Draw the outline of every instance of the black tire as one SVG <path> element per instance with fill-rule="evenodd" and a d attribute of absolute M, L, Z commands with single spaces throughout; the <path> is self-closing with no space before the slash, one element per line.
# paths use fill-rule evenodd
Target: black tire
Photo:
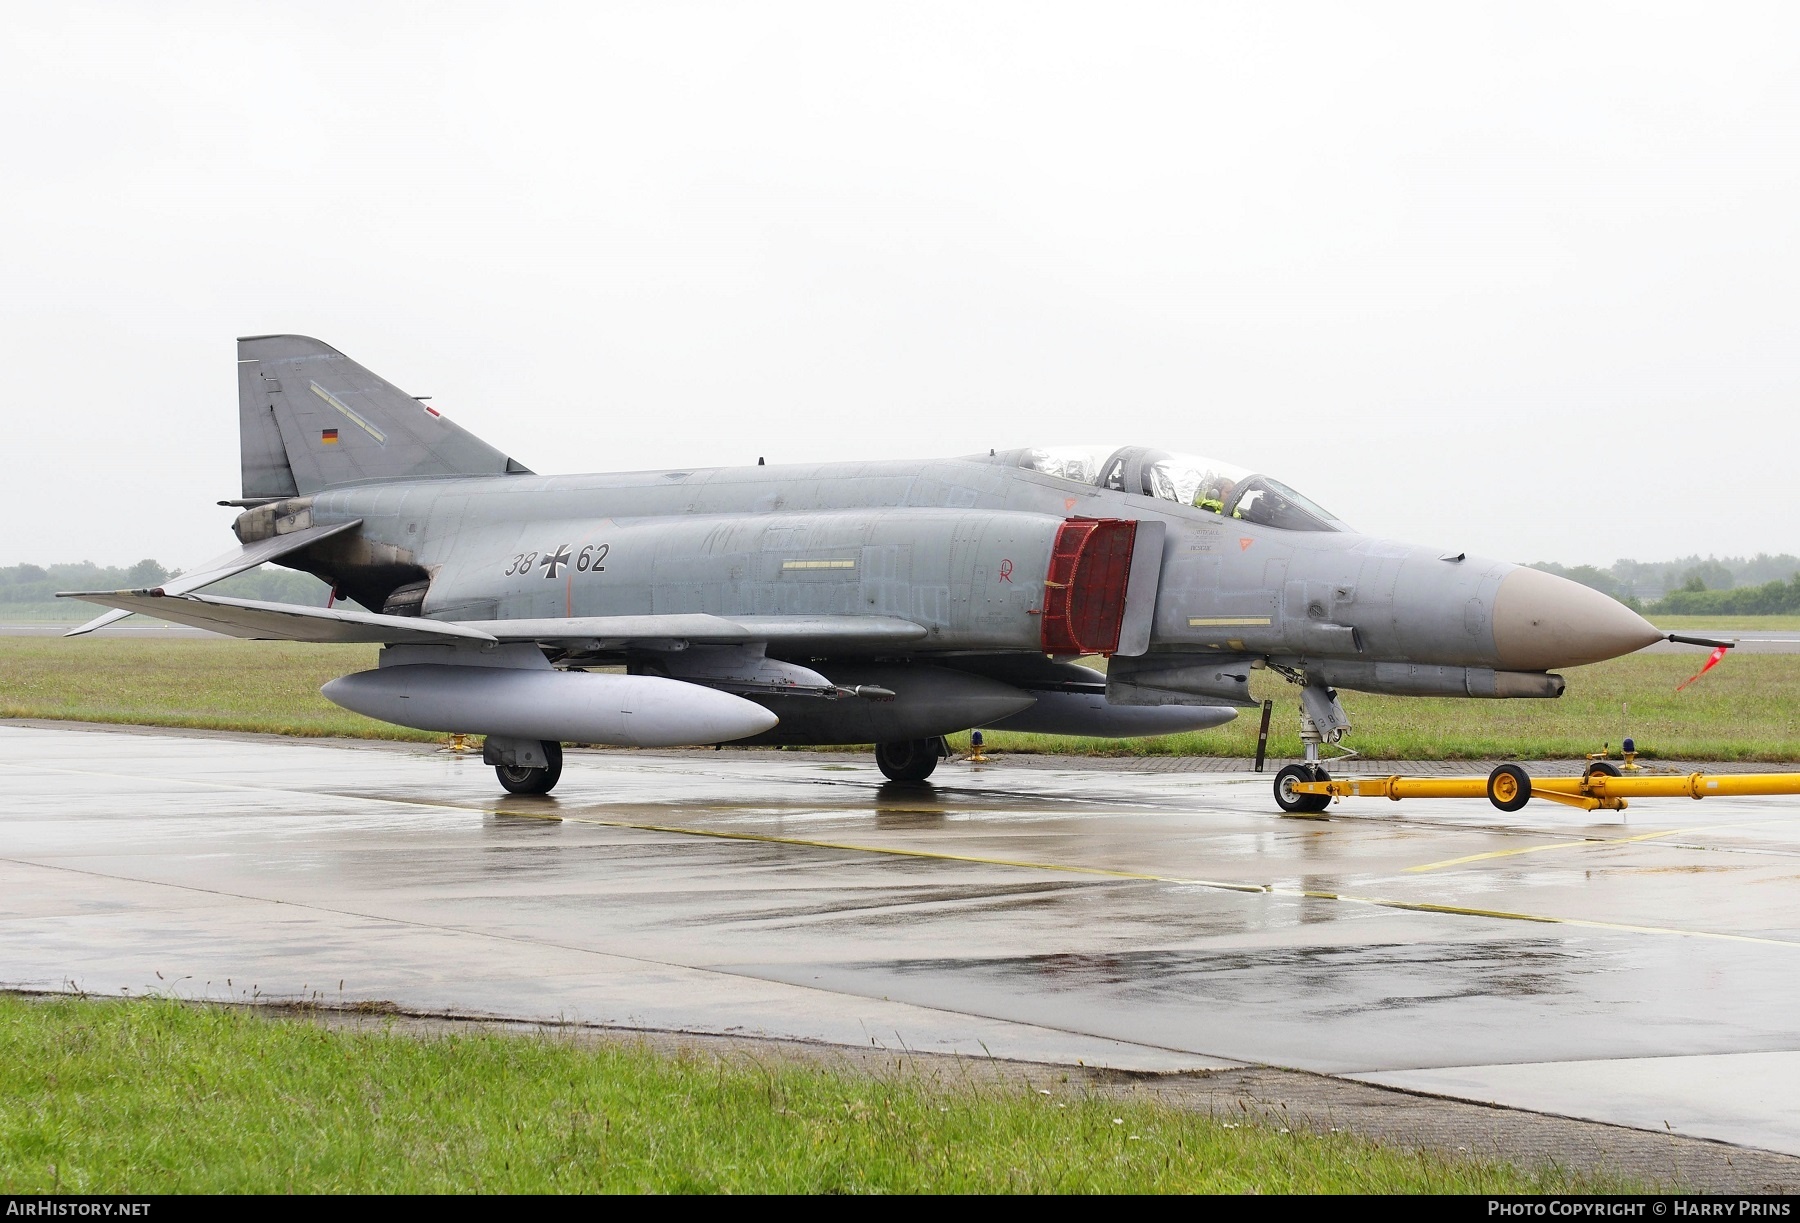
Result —
<path fill-rule="evenodd" d="M 1293 792 L 1292 785 L 1298 782 L 1329 781 L 1329 774 L 1317 765 L 1296 764 L 1287 766 L 1279 771 L 1274 780 L 1274 794 L 1277 804 L 1284 812 L 1292 814 L 1315 814 L 1325 811 L 1330 802 L 1330 795 Z"/>
<path fill-rule="evenodd" d="M 920 739 L 876 744 L 876 763 L 883 774 L 891 780 L 899 782 L 923 782 L 934 772 L 939 760 L 939 738 Z"/>
<path fill-rule="evenodd" d="M 542 742 L 548 764 L 544 767 L 496 765 L 496 773 L 501 786 L 510 793 L 523 795 L 546 794 L 559 782 L 563 765 L 563 755 L 560 743 L 552 742 Z"/>
<path fill-rule="evenodd" d="M 1494 806 L 1504 812 L 1515 812 L 1523 808 L 1531 799 L 1531 780 L 1528 774 L 1522 767 L 1512 764 L 1503 764 L 1496 767 L 1490 774 L 1487 784 L 1487 795 Z"/>
<path fill-rule="evenodd" d="M 1610 777 L 1622 777 L 1622 772 L 1620 768 L 1606 761 L 1596 761 L 1588 764 L 1584 771 L 1584 776 L 1603 775 Z"/>

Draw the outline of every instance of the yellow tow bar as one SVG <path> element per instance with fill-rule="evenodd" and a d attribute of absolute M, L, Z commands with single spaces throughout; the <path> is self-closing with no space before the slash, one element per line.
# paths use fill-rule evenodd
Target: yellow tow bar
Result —
<path fill-rule="evenodd" d="M 1485 777 L 1417 777 L 1396 776 L 1333 780 L 1314 766 L 1292 764 L 1276 775 L 1275 796 L 1284 811 L 1299 813 L 1322 812 L 1332 799 L 1345 797 L 1406 798 L 1486 798 L 1502 811 L 1517 811 L 1534 797 L 1589 810 L 1624 810 L 1629 798 L 1738 796 L 1800 794 L 1800 773 L 1710 775 L 1702 773 L 1640 777 L 1622 777 L 1609 765 L 1594 765 L 1577 778 L 1533 778 L 1519 765 L 1502 764 Z"/>

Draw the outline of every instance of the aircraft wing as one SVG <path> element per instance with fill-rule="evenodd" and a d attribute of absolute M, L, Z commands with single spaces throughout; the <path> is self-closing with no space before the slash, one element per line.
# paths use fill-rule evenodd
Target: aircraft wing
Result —
<path fill-rule="evenodd" d="M 470 627 L 415 617 L 398 617 L 351 610 L 236 599 L 193 594 L 175 595 L 160 592 L 127 590 L 59 594 L 132 613 L 137 612 L 239 638 L 325 643 L 450 644 L 460 641 L 490 643 L 497 639 L 492 635 Z"/>
<path fill-rule="evenodd" d="M 927 637 L 927 629 L 908 620 L 882 616 L 720 616 L 703 614 L 621 616 L 470 621 L 460 623 L 504 641 L 530 641 L 583 649 L 622 648 L 633 644 L 681 641 L 710 644 L 763 643 L 786 645 L 875 646 L 915 641 Z"/>
<path fill-rule="evenodd" d="M 361 518 L 340 524 L 311 527 L 273 536 L 227 552 L 163 583 L 156 591 L 165 596 L 181 595 L 257 567 L 360 525 Z M 83 635 L 127 617 L 135 611 L 152 610 L 147 608 L 127 608 L 120 604 L 106 604 L 114 609 L 68 632 L 65 636 Z M 67 596 L 98 602 L 81 594 Z"/>
<path fill-rule="evenodd" d="M 637 644 L 688 642 L 711 644 L 758 643 L 836 647 L 900 644 L 926 637 L 927 629 L 908 620 L 881 616 L 751 616 L 730 618 L 705 614 L 686 614 L 496 620 L 455 622 L 177 592 L 164 589 L 76 592 L 58 595 L 82 600 L 247 639 L 390 644 L 449 644 L 455 642 L 529 642 L 583 650 L 618 649 Z"/>

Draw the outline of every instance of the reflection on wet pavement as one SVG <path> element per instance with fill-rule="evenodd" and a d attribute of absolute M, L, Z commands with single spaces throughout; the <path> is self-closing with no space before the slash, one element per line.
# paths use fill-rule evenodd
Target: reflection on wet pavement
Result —
<path fill-rule="evenodd" d="M 31 988 L 146 991 L 392 1001 L 409 1008 L 787 1037 L 1153 1069 L 1267 1063 L 1800 1151 L 1800 989 L 1800 803 L 1784 798 L 1643 802 L 1621 817 L 1536 803 L 1508 816 L 1481 802 L 1344 803 L 1325 822 L 1281 819 L 1257 776 L 945 766 L 931 785 L 893 786 L 868 766 L 786 754 L 572 752 L 558 793 L 538 800 L 505 796 L 479 761 L 412 747 L 93 729 L 0 726 L 0 772 L 11 800 L 0 817 L 0 981 Z"/>

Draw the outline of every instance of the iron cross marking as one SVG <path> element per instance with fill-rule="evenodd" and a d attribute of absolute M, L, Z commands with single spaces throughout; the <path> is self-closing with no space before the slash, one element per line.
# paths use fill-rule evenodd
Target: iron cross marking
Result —
<path fill-rule="evenodd" d="M 554 554 L 546 553 L 541 562 L 545 579 L 554 579 L 558 576 L 560 569 L 570 563 L 570 545 L 562 544 Z"/>

